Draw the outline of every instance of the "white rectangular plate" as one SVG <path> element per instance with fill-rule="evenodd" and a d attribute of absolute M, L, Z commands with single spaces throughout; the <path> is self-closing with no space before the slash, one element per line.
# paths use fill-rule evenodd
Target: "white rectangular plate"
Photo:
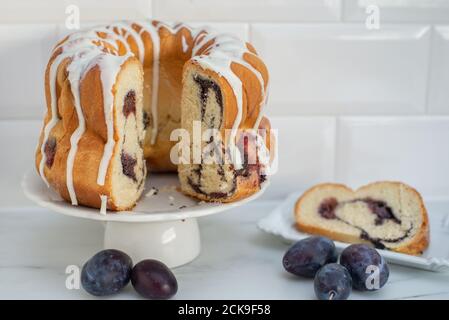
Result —
<path fill-rule="evenodd" d="M 423 255 L 418 257 L 394 252 L 386 250 L 378 250 L 385 258 L 390 263 L 426 270 L 437 272 L 449 272 L 449 215 L 444 213 L 437 209 L 433 211 L 433 206 L 426 206 L 429 212 L 430 228 L 430 245 Z M 290 195 L 282 202 L 267 216 L 258 222 L 258 227 L 262 230 L 280 237 L 290 242 L 298 241 L 311 235 L 298 231 L 295 227 L 293 212 L 294 204 L 301 194 L 298 192 Z M 350 244 L 334 241 L 339 253 Z"/>

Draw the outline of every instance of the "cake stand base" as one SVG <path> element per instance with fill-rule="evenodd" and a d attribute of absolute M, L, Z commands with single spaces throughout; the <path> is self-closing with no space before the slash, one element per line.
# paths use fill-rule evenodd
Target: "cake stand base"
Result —
<path fill-rule="evenodd" d="M 183 265 L 192 261 L 199 255 L 201 249 L 199 228 L 196 217 L 187 219 L 155 222 L 142 222 L 138 223 L 107 221 L 105 229 L 104 244 L 105 249 L 112 248 L 121 250 L 129 255 L 135 264 L 144 259 L 155 259 L 161 261 L 171 268 Z"/>

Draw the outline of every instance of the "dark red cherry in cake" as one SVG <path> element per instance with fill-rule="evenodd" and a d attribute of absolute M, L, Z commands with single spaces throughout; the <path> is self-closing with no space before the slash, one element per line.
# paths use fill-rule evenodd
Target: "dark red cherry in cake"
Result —
<path fill-rule="evenodd" d="M 56 152 L 57 145 L 56 138 L 54 137 L 49 137 L 44 147 L 44 152 L 46 157 L 46 161 L 45 162 L 47 166 L 47 167 L 51 168 L 53 164 Z"/>
<path fill-rule="evenodd" d="M 128 153 L 124 151 L 122 151 L 121 155 L 122 171 L 124 175 L 130 178 L 134 181 L 136 182 L 137 180 L 135 171 L 135 167 L 137 164 L 137 159 Z"/>
<path fill-rule="evenodd" d="M 136 109 L 136 94 L 134 90 L 130 90 L 126 95 L 124 99 L 123 114 L 127 117 L 132 113 L 134 113 L 135 115 Z"/>

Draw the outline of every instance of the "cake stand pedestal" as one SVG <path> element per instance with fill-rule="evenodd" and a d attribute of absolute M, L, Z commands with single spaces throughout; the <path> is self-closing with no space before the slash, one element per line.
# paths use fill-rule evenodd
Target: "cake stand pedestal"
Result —
<path fill-rule="evenodd" d="M 101 214 L 99 210 L 80 206 L 73 206 L 63 200 L 52 189 L 48 188 L 37 174 L 33 171 L 24 175 L 22 186 L 27 197 L 39 205 L 61 214 L 92 220 L 103 221 L 105 225 L 104 238 L 104 248 L 121 250 L 127 253 L 136 263 L 144 259 L 158 259 L 170 267 L 176 267 L 192 261 L 198 256 L 201 250 L 200 233 L 197 218 L 204 216 L 219 213 L 240 206 L 257 198 L 264 192 L 268 185 L 267 180 L 259 192 L 243 200 L 228 204 L 199 202 L 182 194 L 178 191 L 179 183 L 175 174 L 153 174 L 147 181 L 144 192 L 137 206 L 133 210 L 118 213 L 112 212 Z"/>
<path fill-rule="evenodd" d="M 104 248 L 113 248 L 121 250 L 131 256 L 132 260 L 137 262 L 147 258 L 157 259 L 172 267 L 183 265 L 195 259 L 199 254 L 201 249 L 199 228 L 198 223 L 196 218 L 159 222 L 125 223 L 127 222 L 106 222 L 104 240 Z"/>

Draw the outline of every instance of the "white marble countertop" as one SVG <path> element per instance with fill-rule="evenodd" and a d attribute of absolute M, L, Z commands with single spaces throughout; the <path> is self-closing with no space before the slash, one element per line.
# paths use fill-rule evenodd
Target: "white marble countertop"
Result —
<path fill-rule="evenodd" d="M 20 180 L 24 172 L 32 166 L 32 160 L 38 123 L 34 121 L 20 123 L 20 130 L 17 122 L 0 122 L 0 147 L 3 151 L 0 184 L 0 299 L 85 299 L 94 298 L 82 290 L 68 290 L 65 285 L 66 277 L 65 270 L 68 265 L 82 265 L 85 261 L 102 248 L 103 227 L 102 223 L 59 215 L 37 207 L 25 199 L 20 188 Z M 312 280 L 299 278 L 289 275 L 283 270 L 281 259 L 288 246 L 279 239 L 257 229 L 256 221 L 266 215 L 278 202 L 261 199 L 228 212 L 199 219 L 202 239 L 202 251 L 199 257 L 190 264 L 174 269 L 179 285 L 177 299 L 314 299 Z M 368 293 L 353 292 L 350 299 L 449 299 L 449 273 L 435 273 L 392 265 L 389 283 L 379 291 Z M 129 285 L 122 293 L 111 298 L 140 298 Z M 449 211 L 449 204 L 428 204 L 429 213 L 434 206 L 441 210 Z"/>
<path fill-rule="evenodd" d="M 280 240 L 257 229 L 255 222 L 269 211 L 277 203 L 265 201 L 260 201 L 231 211 L 199 219 L 203 246 L 200 256 L 190 264 L 173 269 L 179 283 L 178 299 L 314 299 L 312 280 L 299 278 L 289 275 L 283 270 L 281 259 L 288 246 Z M 81 265 L 102 247 L 103 225 L 99 222 L 63 216 L 39 208 L 30 207 L 0 210 L 0 298 L 75 299 L 88 299 L 92 297 L 82 290 L 68 290 L 65 285 L 66 277 L 65 270 L 68 265 Z M 392 265 L 389 283 L 379 291 L 372 293 L 353 292 L 351 299 L 449 298 L 449 273 L 433 273 Z M 139 298 L 129 285 L 124 292 L 111 298 Z"/>

